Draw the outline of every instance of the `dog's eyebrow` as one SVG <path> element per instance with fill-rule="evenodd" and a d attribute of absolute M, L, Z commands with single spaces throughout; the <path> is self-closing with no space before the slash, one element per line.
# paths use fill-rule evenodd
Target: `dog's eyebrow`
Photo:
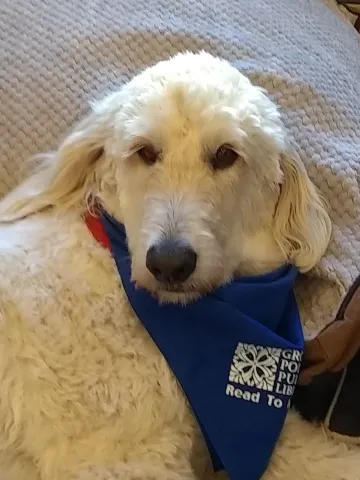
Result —
<path fill-rule="evenodd" d="M 124 143 L 124 157 L 129 157 L 136 153 L 138 151 L 146 147 L 155 148 L 153 149 L 159 151 L 159 149 L 155 147 L 154 142 L 153 142 L 148 139 L 144 137 L 133 137 L 131 136 L 126 139 Z"/>
<path fill-rule="evenodd" d="M 206 155 L 215 153 L 220 146 L 225 145 L 237 152 L 239 155 L 243 156 L 245 155 L 244 148 L 244 140 L 246 137 L 246 133 L 239 129 L 235 129 L 230 131 L 225 128 L 215 131 L 211 131 L 207 132 L 203 142 L 203 150 Z"/>

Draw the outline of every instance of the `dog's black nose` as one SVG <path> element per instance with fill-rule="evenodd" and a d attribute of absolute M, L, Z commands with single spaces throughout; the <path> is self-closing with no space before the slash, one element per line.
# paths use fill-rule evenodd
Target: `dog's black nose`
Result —
<path fill-rule="evenodd" d="M 148 269 L 157 280 L 162 283 L 175 284 L 183 283 L 194 271 L 196 267 L 197 256 L 194 250 L 188 245 L 179 242 L 175 240 L 164 240 L 158 244 L 151 246 L 147 252 L 146 259 L 146 265 Z"/>

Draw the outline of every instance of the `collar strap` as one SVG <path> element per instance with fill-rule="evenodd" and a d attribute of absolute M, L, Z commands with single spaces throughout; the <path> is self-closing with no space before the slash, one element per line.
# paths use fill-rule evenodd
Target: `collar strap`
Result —
<path fill-rule="evenodd" d="M 84 216 L 84 220 L 90 232 L 96 241 L 100 243 L 105 249 L 111 250 L 111 246 L 110 241 L 106 232 L 103 224 L 100 218 L 96 213 L 94 214 L 87 212 Z"/>

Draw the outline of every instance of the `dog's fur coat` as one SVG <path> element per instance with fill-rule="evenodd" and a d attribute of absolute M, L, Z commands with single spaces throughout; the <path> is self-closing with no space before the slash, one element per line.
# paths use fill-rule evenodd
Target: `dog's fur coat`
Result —
<path fill-rule="evenodd" d="M 286 262 L 294 262 L 304 273 L 314 266 L 326 249 L 331 231 L 329 218 L 321 200 L 296 155 L 289 153 L 285 132 L 275 105 L 256 87 L 227 63 L 204 53 L 179 55 L 146 70 L 119 91 L 93 107 L 93 112 L 68 135 L 55 153 L 45 156 L 42 169 L 0 203 L 0 480 L 159 480 L 211 478 L 207 450 L 184 397 L 166 363 L 129 307 L 110 253 L 97 244 L 85 226 L 82 216 L 97 200 L 126 227 L 132 260 L 133 280 L 163 301 L 187 302 L 237 274 L 266 272 Z M 355 453 L 327 440 L 319 429 L 304 423 L 292 413 L 267 475 L 269 479 L 313 479 L 310 458 L 323 457 L 323 479 L 341 479 L 339 469 L 347 455 L 349 468 L 359 460 Z M 145 254 L 150 245 L 170 233 L 188 241 L 199 255 L 196 270 L 181 292 L 162 289 L 145 268 Z M 224 143 L 239 155 L 232 167 L 215 172 L 209 161 Z M 150 148 L 159 155 L 155 165 L 144 165 L 143 148 Z M 337 450 L 343 457 L 337 464 Z"/>

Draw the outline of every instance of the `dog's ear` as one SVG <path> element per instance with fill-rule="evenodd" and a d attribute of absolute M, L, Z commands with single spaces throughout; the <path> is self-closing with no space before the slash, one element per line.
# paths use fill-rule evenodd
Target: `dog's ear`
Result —
<path fill-rule="evenodd" d="M 16 220 L 51 207 L 59 206 L 65 208 L 87 201 L 89 195 L 95 179 L 95 172 L 97 163 L 102 157 L 107 134 L 109 118 L 105 115 L 92 112 L 76 125 L 74 129 L 67 135 L 56 151 L 40 156 L 38 169 L 31 177 L 12 192 L 0 203 L 0 222 L 7 222 Z"/>
<path fill-rule="evenodd" d="M 274 232 L 276 239 L 289 261 L 294 264 L 303 272 L 309 271 L 320 259 L 325 252 L 331 236 L 331 222 L 327 211 L 326 204 L 309 178 L 303 163 L 295 152 L 281 155 L 281 167 L 283 175 L 283 180 L 274 218 Z"/>

